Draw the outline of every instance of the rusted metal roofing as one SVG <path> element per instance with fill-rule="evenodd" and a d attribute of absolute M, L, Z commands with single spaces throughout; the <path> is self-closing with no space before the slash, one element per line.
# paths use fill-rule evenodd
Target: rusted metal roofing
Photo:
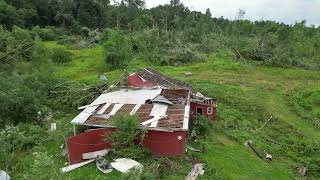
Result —
<path fill-rule="evenodd" d="M 171 78 L 164 75 L 157 71 L 150 68 L 145 68 L 144 70 L 137 72 L 137 74 L 143 81 L 150 82 L 154 85 L 152 86 L 159 86 L 167 88 L 178 89 L 185 89 L 190 90 L 192 89 L 191 85 L 187 84 L 177 80 Z"/>
<path fill-rule="evenodd" d="M 98 127 L 112 127 L 112 117 L 118 114 L 136 115 L 140 119 L 140 124 L 150 129 L 167 130 L 187 130 L 189 121 L 189 112 L 190 108 L 189 104 L 190 94 L 190 90 L 178 90 L 162 89 L 155 91 L 155 89 L 133 89 L 128 88 L 108 93 L 102 95 L 96 100 L 85 108 L 80 114 L 71 121 L 72 124 L 84 125 Z M 166 103 L 159 101 L 152 101 L 158 97 L 171 103 Z M 150 95 L 141 97 L 143 91 Z M 152 95 L 153 99 L 149 99 Z M 120 97 L 118 99 L 114 97 Z M 131 103 L 124 103 L 129 102 Z"/>

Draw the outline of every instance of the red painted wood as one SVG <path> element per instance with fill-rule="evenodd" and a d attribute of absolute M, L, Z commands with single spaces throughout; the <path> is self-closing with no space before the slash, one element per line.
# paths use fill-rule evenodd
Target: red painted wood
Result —
<path fill-rule="evenodd" d="M 187 136 L 187 132 L 184 131 L 166 132 L 157 131 L 149 130 L 145 139 L 144 140 L 143 144 L 150 150 L 153 155 L 164 156 L 174 156 L 184 154 Z"/>
<path fill-rule="evenodd" d="M 139 75 L 135 74 L 131 75 L 128 78 L 128 86 L 135 87 L 152 87 L 154 86 L 152 82 L 148 81 L 143 81 Z"/>
<path fill-rule="evenodd" d="M 108 129 L 99 129 L 91 130 L 87 132 L 68 138 L 66 144 L 67 144 L 68 154 L 69 164 L 73 164 L 78 163 L 83 161 L 82 156 L 83 153 L 92 152 L 105 149 L 107 148 L 111 148 L 111 144 L 109 141 L 109 143 L 104 140 L 106 134 L 111 133 L 115 130 L 110 128 Z"/>
<path fill-rule="evenodd" d="M 198 111 L 196 111 L 198 107 L 201 108 L 203 108 L 203 116 L 212 120 L 212 121 L 216 121 L 216 117 L 217 111 L 216 113 L 216 108 L 217 107 L 204 104 L 201 104 L 193 102 L 191 102 L 190 105 L 190 115 L 191 119 L 195 119 L 196 117 L 196 112 Z M 212 107 L 212 114 L 208 114 L 207 111 L 208 107 Z"/>
<path fill-rule="evenodd" d="M 69 164 L 73 164 L 78 163 L 83 161 L 82 156 L 83 153 L 92 152 L 108 148 L 112 148 L 112 144 L 105 141 L 105 136 L 107 133 L 111 133 L 115 131 L 115 129 L 109 128 L 102 128 L 93 130 L 71 137 L 67 140 L 67 146 L 68 152 Z M 144 146 L 150 150 L 153 155 L 162 156 L 174 156 L 183 154 L 185 151 L 185 147 L 186 143 L 187 133 L 183 131 L 170 132 L 166 132 L 149 130 L 147 133 L 145 138 L 143 142 Z"/>

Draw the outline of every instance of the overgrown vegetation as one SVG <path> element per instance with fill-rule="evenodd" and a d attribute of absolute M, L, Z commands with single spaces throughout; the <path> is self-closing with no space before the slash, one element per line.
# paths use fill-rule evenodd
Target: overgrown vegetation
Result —
<path fill-rule="evenodd" d="M 113 125 L 118 128 L 117 129 L 116 131 L 111 134 L 112 135 L 107 134 L 106 139 L 107 141 L 111 141 L 113 146 L 115 150 L 115 155 L 121 157 L 125 157 L 135 159 L 143 159 L 149 156 L 149 154 L 147 150 L 143 147 L 141 143 L 143 142 L 145 134 L 144 130 L 140 128 L 139 120 L 138 118 L 134 116 L 124 115 L 118 115 L 113 118 Z"/>
<path fill-rule="evenodd" d="M 56 48 L 52 50 L 52 56 L 51 54 L 53 62 L 62 63 L 70 62 L 72 59 L 72 53 L 71 53 L 67 51 L 63 48 Z"/>
<path fill-rule="evenodd" d="M 202 116 L 198 116 L 193 122 L 191 126 L 191 129 L 189 133 L 189 137 L 191 140 L 194 139 L 200 138 L 206 136 L 212 129 L 213 125 L 214 125 L 212 121 L 209 119 Z"/>

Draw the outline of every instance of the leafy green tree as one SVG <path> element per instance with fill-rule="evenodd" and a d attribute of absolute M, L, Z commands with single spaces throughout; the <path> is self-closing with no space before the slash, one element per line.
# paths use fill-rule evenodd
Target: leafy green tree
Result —
<path fill-rule="evenodd" d="M 107 32 L 107 40 L 104 44 L 105 54 L 105 62 L 112 68 L 118 68 L 125 67 L 132 59 L 132 46 L 130 41 L 128 37 L 122 33 L 118 31 L 117 31 L 112 30 Z"/>

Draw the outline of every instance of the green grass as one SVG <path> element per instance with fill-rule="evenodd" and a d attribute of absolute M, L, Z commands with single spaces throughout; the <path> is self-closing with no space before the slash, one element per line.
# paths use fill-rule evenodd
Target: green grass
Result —
<path fill-rule="evenodd" d="M 197 142 L 191 144 L 196 147 L 206 146 L 208 152 L 195 155 L 207 164 L 205 175 L 199 179 L 289 179 L 298 178 L 295 171 L 297 166 L 308 165 L 310 172 L 310 177 L 316 179 L 320 177 L 319 141 L 320 129 L 310 120 L 304 118 L 304 109 L 298 111 L 296 107 L 292 105 L 293 94 L 309 89 L 320 90 L 320 72 L 297 69 L 291 69 L 257 66 L 250 64 L 242 64 L 226 58 L 221 58 L 212 55 L 206 63 L 191 64 L 181 67 L 160 66 L 154 67 L 163 73 L 174 78 L 182 80 L 193 85 L 194 90 L 216 98 L 219 102 L 218 113 L 219 119 L 214 128 L 206 137 Z M 103 56 L 103 50 L 100 45 L 95 48 L 79 50 L 70 50 L 74 55 L 73 61 L 65 64 L 55 64 L 55 76 L 66 80 L 84 82 L 90 84 L 99 82 L 97 75 L 101 72 L 105 73 L 110 81 L 116 80 L 123 72 L 122 70 L 107 71 L 107 67 L 102 68 Z M 75 114 L 57 116 L 58 126 L 57 134 L 52 142 L 39 149 L 57 157 L 53 159 L 56 168 L 63 167 L 67 159 L 61 155 L 59 146 L 63 143 L 63 139 L 71 134 L 71 127 L 68 123 Z M 100 174 L 92 164 L 67 174 L 62 177 L 68 179 L 119 179 L 120 174 L 116 172 L 106 175 Z M 274 159 L 269 163 L 257 158 L 243 143 L 250 138 L 259 150 L 265 150 L 273 155 Z M 186 165 L 179 172 L 164 179 L 182 179 L 187 175 L 190 165 Z M 135 59 L 128 68 L 130 72 L 148 65 L 142 59 Z M 284 144 L 283 147 L 266 142 L 266 137 Z M 25 157 L 26 163 L 33 163 L 31 152 L 26 152 Z M 53 42 L 46 42 L 48 48 L 63 47 Z M 29 171 L 27 167 L 20 172 L 13 172 L 18 176 Z M 273 119 L 260 129 L 265 122 L 272 114 Z M 193 72 L 192 77 L 185 77 L 184 72 Z M 317 112 L 320 105 L 316 103 L 313 112 Z M 306 149 L 298 149 L 303 145 Z M 313 120 L 319 117 L 312 116 Z"/>

